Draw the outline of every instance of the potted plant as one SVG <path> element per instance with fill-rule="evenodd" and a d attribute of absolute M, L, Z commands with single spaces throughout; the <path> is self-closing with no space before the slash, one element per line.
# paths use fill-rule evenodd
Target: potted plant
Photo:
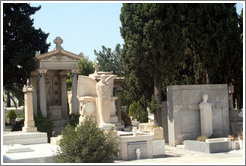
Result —
<path fill-rule="evenodd" d="M 231 150 L 235 150 L 236 149 L 235 138 L 233 135 L 228 135 L 229 141 L 229 147 Z"/>
<path fill-rule="evenodd" d="M 243 132 L 241 131 L 242 132 L 237 132 L 237 135 L 239 142 L 240 149 L 243 149 Z"/>

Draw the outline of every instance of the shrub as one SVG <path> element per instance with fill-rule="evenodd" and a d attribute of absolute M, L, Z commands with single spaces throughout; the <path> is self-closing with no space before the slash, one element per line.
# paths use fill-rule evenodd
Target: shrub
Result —
<path fill-rule="evenodd" d="M 237 136 L 239 140 L 243 140 L 243 132 L 241 131 L 242 132 L 237 132 Z"/>
<path fill-rule="evenodd" d="M 9 118 L 10 122 L 10 123 L 14 123 L 17 116 L 14 110 L 12 110 L 8 113 L 7 118 Z"/>
<path fill-rule="evenodd" d="M 132 116 L 133 121 L 135 119 L 139 121 L 140 117 L 140 107 L 138 103 L 134 101 L 130 106 L 129 109 L 129 115 Z"/>
<path fill-rule="evenodd" d="M 48 116 L 46 117 L 43 116 L 41 111 L 40 110 L 39 108 L 37 112 L 37 117 L 34 117 L 35 121 L 35 125 L 36 125 L 38 131 L 42 132 L 46 132 L 48 137 L 48 142 L 50 142 L 50 138 L 52 135 L 52 134 L 54 127 L 54 122 L 50 120 L 50 114 L 46 115 Z"/>
<path fill-rule="evenodd" d="M 126 111 L 122 111 L 121 113 L 121 117 L 125 125 L 125 127 L 128 126 L 132 126 L 130 117 Z"/>
<path fill-rule="evenodd" d="M 146 109 L 143 109 L 141 112 L 140 118 L 140 122 L 143 123 L 147 123 L 148 121 L 148 113 Z"/>
<path fill-rule="evenodd" d="M 112 162 L 117 159 L 118 150 L 118 146 L 116 138 L 114 138 L 110 132 L 106 132 L 102 129 L 98 128 L 97 124 L 93 117 L 86 117 L 86 118 L 79 127 L 76 128 L 69 124 L 66 127 L 62 132 L 62 138 L 60 141 L 60 150 L 57 151 L 57 155 L 55 157 L 55 162 L 72 163 L 108 163 Z"/>
<path fill-rule="evenodd" d="M 69 122 L 68 123 L 74 127 L 76 127 L 79 122 L 79 119 L 80 115 L 78 114 L 69 114 Z"/>

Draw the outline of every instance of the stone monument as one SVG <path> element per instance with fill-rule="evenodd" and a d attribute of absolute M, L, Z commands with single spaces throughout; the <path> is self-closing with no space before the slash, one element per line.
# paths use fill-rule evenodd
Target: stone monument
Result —
<path fill-rule="evenodd" d="M 80 104 L 80 116 L 81 116 L 80 120 L 83 120 L 85 116 L 90 116 L 90 115 L 94 116 L 99 124 L 99 127 L 109 130 L 112 126 L 115 127 L 115 125 L 111 123 L 111 114 L 116 112 L 110 110 L 115 109 L 114 105 L 116 105 L 114 103 L 117 98 L 112 96 L 113 94 L 113 89 L 114 79 L 117 77 L 114 75 L 107 76 L 103 74 L 101 77 L 100 81 L 98 83 L 95 79 L 85 76 L 79 76 L 78 79 L 78 91 L 77 93 Z"/>
<path fill-rule="evenodd" d="M 207 102 L 208 98 L 208 96 L 209 95 L 205 94 L 203 96 L 203 100 L 199 105 L 200 111 L 200 115 L 201 131 L 201 135 L 206 135 L 204 136 L 210 137 L 213 133 L 213 120 L 212 116 L 213 118 L 212 108 L 212 104 Z"/>
<path fill-rule="evenodd" d="M 23 126 L 22 131 L 31 132 L 35 132 L 37 131 L 37 127 L 36 129 L 34 120 L 33 111 L 33 89 L 32 85 L 29 85 L 29 80 L 27 80 L 27 85 L 24 85 L 23 91 L 24 93 L 24 103 L 25 111 L 25 115 L 24 128 Z"/>

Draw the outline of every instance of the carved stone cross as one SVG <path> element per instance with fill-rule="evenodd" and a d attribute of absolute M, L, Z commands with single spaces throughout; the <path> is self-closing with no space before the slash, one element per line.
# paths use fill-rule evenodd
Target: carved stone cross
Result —
<path fill-rule="evenodd" d="M 63 49 L 61 46 L 62 42 L 63 44 L 63 39 L 62 41 L 61 37 L 56 37 L 53 42 L 56 44 L 56 49 Z"/>
<path fill-rule="evenodd" d="M 96 64 L 93 65 L 94 69 L 95 67 L 95 72 L 93 73 L 97 73 L 99 70 L 100 65 L 96 63 Z"/>

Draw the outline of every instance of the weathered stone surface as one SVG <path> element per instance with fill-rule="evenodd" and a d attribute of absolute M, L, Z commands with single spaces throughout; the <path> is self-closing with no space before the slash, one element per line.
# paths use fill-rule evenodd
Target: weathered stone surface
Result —
<path fill-rule="evenodd" d="M 202 152 L 207 153 L 213 153 L 226 152 L 230 150 L 229 147 L 229 143 L 228 141 L 214 142 L 207 142 L 197 141 L 189 140 L 185 140 L 184 142 L 184 146 L 186 150 L 190 150 Z"/>
<path fill-rule="evenodd" d="M 153 140 L 153 154 L 154 158 L 156 156 L 164 156 L 165 154 L 165 140 L 164 139 L 160 139 L 158 140 Z"/>
<path fill-rule="evenodd" d="M 147 149 L 147 142 L 145 141 L 141 141 L 143 142 L 131 142 L 127 143 L 127 152 L 128 160 L 137 159 L 136 150 L 136 149 L 140 149 L 140 154 L 141 152 L 140 159 L 143 159 L 148 158 Z"/>

